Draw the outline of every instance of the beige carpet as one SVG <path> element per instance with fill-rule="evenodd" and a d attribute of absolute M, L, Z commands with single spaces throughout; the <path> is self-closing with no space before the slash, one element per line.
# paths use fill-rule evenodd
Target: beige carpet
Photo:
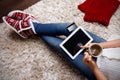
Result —
<path fill-rule="evenodd" d="M 42 40 L 35 36 L 28 39 L 23 39 L 20 37 L 13 31 L 9 28 L 3 23 L 1 23 L 0 26 L 0 80 L 83 80 L 84 77 L 76 70 L 55 51 L 52 49 L 42 41 Z M 74 21 L 78 26 L 82 26 L 86 29 L 108 40 L 111 35 L 113 35 L 113 37 L 116 35 L 120 35 L 120 6 L 119 8 L 112 17 L 109 25 L 107 28 L 104 26 L 100 24 L 96 23 L 89 23 L 84 21 L 83 19 L 84 13 L 83 13 L 77 9 L 77 5 L 82 2 L 84 1 L 82 0 L 41 0 L 41 1 L 32 6 L 24 11 L 33 14 L 37 19 L 37 20 L 43 23 L 58 22 L 72 22 Z"/>

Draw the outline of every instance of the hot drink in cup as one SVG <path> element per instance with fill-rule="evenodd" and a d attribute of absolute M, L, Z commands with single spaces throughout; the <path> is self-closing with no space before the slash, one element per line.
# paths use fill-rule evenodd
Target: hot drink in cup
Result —
<path fill-rule="evenodd" d="M 94 56 L 92 57 L 97 57 L 101 55 L 103 49 L 100 45 L 96 44 L 93 44 L 89 47 L 89 51 L 90 55 Z"/>

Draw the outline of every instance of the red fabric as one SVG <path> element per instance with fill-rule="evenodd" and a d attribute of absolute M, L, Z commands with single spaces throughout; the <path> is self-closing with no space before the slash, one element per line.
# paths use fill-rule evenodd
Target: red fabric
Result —
<path fill-rule="evenodd" d="M 78 9 L 84 12 L 85 12 L 84 20 L 86 21 L 93 22 L 98 22 L 106 26 L 110 25 L 109 24 L 110 19 L 119 6 L 120 2 L 117 0 L 86 0 L 85 2 L 79 5 L 78 4 Z"/>

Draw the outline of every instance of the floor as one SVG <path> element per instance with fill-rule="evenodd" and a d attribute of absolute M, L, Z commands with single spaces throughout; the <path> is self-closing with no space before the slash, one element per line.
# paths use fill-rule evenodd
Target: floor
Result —
<path fill-rule="evenodd" d="M 19 9 L 19 10 L 23 10 L 27 8 L 37 2 L 41 0 L 0 0 L 0 22 L 2 22 L 2 18 L 1 20 L 2 16 L 8 15 L 6 14 L 12 10 Z"/>

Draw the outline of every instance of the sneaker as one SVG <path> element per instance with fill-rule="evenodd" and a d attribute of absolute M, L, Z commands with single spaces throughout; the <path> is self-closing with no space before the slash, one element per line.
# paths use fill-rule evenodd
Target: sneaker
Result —
<path fill-rule="evenodd" d="M 8 13 L 9 18 L 10 17 L 17 20 L 22 20 L 28 17 L 28 16 L 32 18 L 30 19 L 34 18 L 33 19 L 35 18 L 30 14 L 27 13 L 20 10 L 15 10 Z"/>
<path fill-rule="evenodd" d="M 26 17 L 25 19 L 21 20 L 17 20 L 10 18 L 12 17 L 5 16 L 4 18 L 3 16 L 3 21 L 11 28 L 22 37 L 25 38 L 27 38 L 31 35 L 37 34 L 36 33 L 35 31 L 34 28 L 31 17 Z"/>

